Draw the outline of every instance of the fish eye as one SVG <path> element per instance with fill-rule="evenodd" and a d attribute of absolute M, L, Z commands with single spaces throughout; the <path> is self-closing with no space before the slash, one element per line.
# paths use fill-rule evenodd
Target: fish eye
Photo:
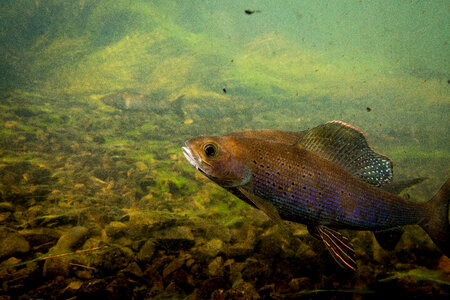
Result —
<path fill-rule="evenodd" d="M 219 152 L 218 146 L 216 144 L 210 143 L 208 143 L 203 146 L 204 154 L 205 152 L 206 156 L 212 158 L 217 156 Z"/>

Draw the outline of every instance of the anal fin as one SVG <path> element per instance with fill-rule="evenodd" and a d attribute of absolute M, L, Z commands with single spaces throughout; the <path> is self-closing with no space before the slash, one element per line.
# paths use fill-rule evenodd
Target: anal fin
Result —
<path fill-rule="evenodd" d="M 310 234 L 315 238 L 321 240 L 322 240 L 322 239 L 318 231 L 318 226 L 314 225 L 307 225 L 307 229 Z"/>
<path fill-rule="evenodd" d="M 402 227 L 396 227 L 391 229 L 380 231 L 374 232 L 375 237 L 377 241 L 382 248 L 386 250 L 393 250 L 397 244 L 401 237 L 404 231 Z"/>
<path fill-rule="evenodd" d="M 350 242 L 349 238 L 334 230 L 322 225 L 318 225 L 320 226 L 316 226 L 316 231 L 322 240 L 332 256 L 339 265 L 344 268 L 349 270 L 356 271 L 357 267 L 355 256 L 354 249 Z"/>

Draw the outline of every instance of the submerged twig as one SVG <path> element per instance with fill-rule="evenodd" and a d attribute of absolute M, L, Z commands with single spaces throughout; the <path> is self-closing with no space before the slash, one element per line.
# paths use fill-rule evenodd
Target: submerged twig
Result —
<path fill-rule="evenodd" d="M 84 268 L 87 269 L 93 270 L 96 271 L 97 269 L 93 267 L 88 266 L 74 263 L 70 263 L 70 265 L 71 265 Z"/>
<path fill-rule="evenodd" d="M 75 255 L 89 252 L 101 250 L 109 248 L 113 248 L 110 246 L 104 246 L 102 247 L 98 247 L 87 249 L 82 250 L 78 250 L 71 252 L 58 254 L 54 255 L 37 257 L 37 258 L 23 262 L 22 262 L 15 264 L 2 266 L 1 265 L 0 270 L 11 268 L 12 268 L 24 265 L 34 262 L 39 261 L 43 261 L 49 259 L 57 258 L 71 255 Z"/>

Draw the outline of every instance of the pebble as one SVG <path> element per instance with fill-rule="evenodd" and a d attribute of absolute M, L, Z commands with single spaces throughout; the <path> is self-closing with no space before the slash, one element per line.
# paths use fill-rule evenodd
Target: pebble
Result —
<path fill-rule="evenodd" d="M 219 239 L 212 239 L 205 244 L 199 247 L 198 246 L 197 252 L 202 256 L 206 258 L 210 258 L 215 257 L 220 253 L 223 252 L 223 242 Z"/>
<path fill-rule="evenodd" d="M 150 263 L 153 256 L 155 252 L 155 242 L 152 240 L 147 240 L 143 246 L 141 248 L 137 256 L 138 261 L 139 261 L 142 263 Z"/>
<path fill-rule="evenodd" d="M 163 273 L 163 278 L 166 279 L 168 275 L 169 275 L 183 266 L 185 262 L 185 257 L 183 256 L 176 258 L 173 260 L 164 268 Z"/>
<path fill-rule="evenodd" d="M 226 253 L 227 257 L 230 257 L 238 259 L 243 259 L 250 256 L 253 253 L 254 249 L 252 245 L 251 244 L 243 243 L 237 243 L 226 248 Z"/>
<path fill-rule="evenodd" d="M 194 236 L 190 228 L 186 226 L 179 226 L 173 227 L 159 232 L 155 234 L 156 241 L 159 247 L 168 250 L 172 250 L 176 251 L 189 249 L 193 247 L 195 243 Z"/>
<path fill-rule="evenodd" d="M 13 204 L 10 202 L 0 202 L 0 212 L 13 212 L 15 210 Z"/>
<path fill-rule="evenodd" d="M 224 264 L 223 259 L 221 256 L 219 256 L 217 257 L 209 263 L 208 268 L 208 272 L 210 276 L 222 276 L 224 275 L 224 271 L 223 264 Z"/>
<path fill-rule="evenodd" d="M 30 246 L 27 240 L 19 234 L 11 230 L 4 228 L 0 228 L 0 258 L 10 257 L 13 256 L 29 252 L 30 250 Z"/>
<path fill-rule="evenodd" d="M 282 244 L 281 240 L 278 235 L 271 234 L 269 235 L 259 237 L 256 244 L 255 251 L 261 254 L 263 257 L 270 258 L 279 256 L 282 250 Z"/>
<path fill-rule="evenodd" d="M 114 238 L 118 238 L 124 235 L 126 232 L 128 228 L 129 227 L 125 224 L 121 222 L 117 221 L 111 221 L 105 228 L 105 229 L 107 236 Z"/>
<path fill-rule="evenodd" d="M 142 278 L 144 277 L 144 273 L 136 262 L 131 262 L 126 268 L 121 271 L 122 272 L 126 274 L 129 274 L 136 278 Z"/>

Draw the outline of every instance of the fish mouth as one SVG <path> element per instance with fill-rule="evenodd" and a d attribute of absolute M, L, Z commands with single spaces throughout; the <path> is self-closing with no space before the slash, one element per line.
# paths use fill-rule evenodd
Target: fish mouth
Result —
<path fill-rule="evenodd" d="M 182 147 L 182 150 L 184 155 L 190 164 L 194 166 L 196 169 L 200 170 L 199 166 L 201 161 L 201 158 L 195 155 L 189 148 L 190 147 Z"/>

